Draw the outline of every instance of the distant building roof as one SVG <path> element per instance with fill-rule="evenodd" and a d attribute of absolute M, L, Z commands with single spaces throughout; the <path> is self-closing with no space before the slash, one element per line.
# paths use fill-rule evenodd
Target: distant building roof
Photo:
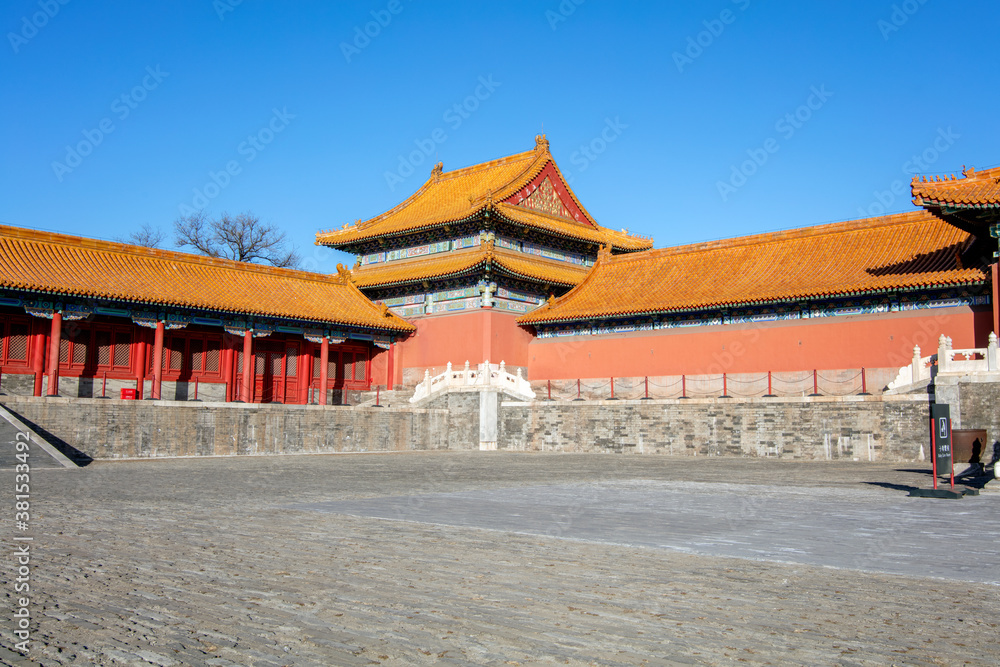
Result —
<path fill-rule="evenodd" d="M 637 314 L 676 312 L 949 285 L 979 284 L 988 279 L 980 268 L 964 268 L 960 257 L 974 242 L 974 237 L 928 212 L 921 211 L 615 256 L 603 252 L 588 277 L 572 291 L 517 319 L 524 324 L 586 320 Z"/>
<path fill-rule="evenodd" d="M 65 296 L 84 297 L 251 315 L 304 320 L 394 331 L 413 331 L 415 327 L 367 298 L 347 279 L 348 273 L 332 276 L 201 256 L 0 225 L 0 288 Z"/>
<path fill-rule="evenodd" d="M 581 205 L 555 164 L 548 148 L 548 141 L 540 135 L 533 150 L 449 172 L 442 171 L 439 163 L 430 177 L 413 195 L 391 210 L 369 220 L 335 230 L 316 233 L 316 244 L 345 247 L 381 237 L 395 236 L 441 226 L 470 218 L 483 212 L 495 210 L 503 216 L 529 228 L 572 239 L 607 245 L 626 251 L 652 248 L 652 240 L 601 227 Z M 528 205 L 534 202 L 526 201 L 538 186 L 538 181 L 547 178 L 558 198 L 560 215 L 539 212 Z"/>

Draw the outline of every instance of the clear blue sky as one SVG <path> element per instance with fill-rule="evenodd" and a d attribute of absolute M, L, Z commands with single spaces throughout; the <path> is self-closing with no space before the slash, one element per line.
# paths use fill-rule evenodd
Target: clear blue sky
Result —
<path fill-rule="evenodd" d="M 286 230 L 314 269 L 329 272 L 344 257 L 313 246 L 314 232 L 379 214 L 418 188 L 438 159 L 449 170 L 529 149 L 543 126 L 557 161 L 585 206 L 604 225 L 655 237 L 656 247 L 861 217 L 864 212 L 911 210 L 908 172 L 956 172 L 965 164 L 981 168 L 1000 164 L 998 60 L 995 42 L 1000 13 L 997 2 L 847 0 L 835 3 L 720 0 L 693 3 L 556 0 L 536 2 L 271 2 L 224 0 L 129 2 L 9 0 L 2 6 L 0 222 L 109 239 L 148 223 L 168 230 L 183 206 L 206 205 L 211 214 L 249 210 Z M 223 185 L 199 201 L 213 174 Z M 421 146 L 435 155 L 408 157 Z M 410 173 L 399 161 L 422 162 Z"/>

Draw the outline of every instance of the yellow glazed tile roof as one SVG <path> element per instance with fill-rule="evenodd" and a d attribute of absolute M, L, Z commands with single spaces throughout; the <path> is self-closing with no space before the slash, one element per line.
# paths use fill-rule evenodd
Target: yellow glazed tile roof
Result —
<path fill-rule="evenodd" d="M 436 168 L 427 182 L 410 197 L 394 208 L 369 220 L 341 228 L 317 233 L 316 244 L 338 247 L 384 236 L 399 235 L 466 219 L 486 209 L 499 208 L 524 210 L 527 214 L 534 211 L 501 202 L 517 193 L 551 163 L 561 181 L 566 183 L 549 153 L 547 140 L 539 136 L 534 150 L 521 153 L 449 172 L 443 172 Z M 607 244 L 623 250 L 652 247 L 652 241 L 606 229 L 598 225 L 582 206 L 567 184 L 565 191 L 586 218 L 579 221 L 544 215 L 528 218 L 527 225 L 566 237 Z"/>
<path fill-rule="evenodd" d="M 564 262 L 534 258 L 518 253 L 500 252 L 495 255 L 493 263 L 509 273 L 557 285 L 574 286 L 583 281 L 591 268 Z"/>
<path fill-rule="evenodd" d="M 973 169 L 964 170 L 962 179 L 958 179 L 953 175 L 949 178 L 940 178 L 914 177 L 910 187 L 916 205 L 928 205 L 983 208 L 1000 206 L 1000 167 L 977 172 Z"/>
<path fill-rule="evenodd" d="M 487 263 L 502 271 L 520 276 L 566 286 L 576 285 L 584 279 L 588 271 L 586 267 L 491 247 L 487 245 L 482 247 L 443 254 L 436 257 L 423 257 L 384 263 L 354 270 L 351 279 L 354 284 L 361 288 L 385 286 L 460 275 L 474 270 Z"/>
<path fill-rule="evenodd" d="M 590 241 L 599 244 L 610 245 L 615 248 L 629 251 L 650 249 L 653 243 L 651 239 L 631 235 L 626 232 L 597 227 L 588 228 L 573 221 L 507 203 L 500 203 L 495 205 L 496 212 L 514 222 L 520 223 L 526 226 L 547 231 L 556 235 Z"/>
<path fill-rule="evenodd" d="M 940 285 L 956 285 L 984 282 L 987 276 L 979 269 L 962 268 L 959 256 L 972 243 L 972 236 L 923 210 L 902 214 L 616 256 L 603 253 L 585 281 L 560 298 L 518 319 L 521 324 L 567 321 L 643 313 L 682 311 Z"/>
<path fill-rule="evenodd" d="M 232 261 L 0 225 L 0 288 L 112 300 L 324 322 L 383 330 L 413 331 L 412 325 L 370 301 L 353 285 L 339 277 Z"/>

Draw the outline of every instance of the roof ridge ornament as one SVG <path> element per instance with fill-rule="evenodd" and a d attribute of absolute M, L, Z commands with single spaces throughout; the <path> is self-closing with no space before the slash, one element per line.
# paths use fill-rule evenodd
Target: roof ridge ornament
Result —
<path fill-rule="evenodd" d="M 337 271 L 337 279 L 339 283 L 344 284 L 348 284 L 353 282 L 352 276 L 350 270 L 346 269 L 342 263 L 338 263 L 336 267 Z"/>
<path fill-rule="evenodd" d="M 443 171 L 443 162 L 439 161 L 433 168 L 431 174 L 432 179 L 436 181 L 442 175 Z"/>
<path fill-rule="evenodd" d="M 535 137 L 536 144 L 535 149 L 536 153 L 541 153 L 549 151 L 549 142 L 547 139 L 545 134 L 540 134 Z"/>

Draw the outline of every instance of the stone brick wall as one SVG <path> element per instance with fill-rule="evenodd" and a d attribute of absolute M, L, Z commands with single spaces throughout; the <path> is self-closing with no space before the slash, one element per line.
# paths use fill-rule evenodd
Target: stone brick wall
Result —
<path fill-rule="evenodd" d="M 34 374 L 25 374 L 3 373 L 0 376 L 0 392 L 7 395 L 21 395 L 32 396 L 34 387 Z"/>
<path fill-rule="evenodd" d="M 427 408 L 445 410 L 449 414 L 447 440 L 454 448 L 463 449 L 478 449 L 479 443 L 480 393 L 475 391 L 458 391 L 448 393 L 432 400 L 427 403 Z"/>
<path fill-rule="evenodd" d="M 835 459 L 912 461 L 928 454 L 928 398 L 905 396 L 881 398 L 751 399 L 743 400 L 563 401 L 501 404 L 499 444 L 500 449 L 536 451 L 613 452 L 658 453 L 671 455 L 777 457 L 800 459 Z"/>
<path fill-rule="evenodd" d="M 2 400 L 9 410 L 43 431 L 42 435 L 69 445 L 94 459 L 145 457 L 336 452 L 364 452 L 470 448 L 449 438 L 449 411 L 440 409 L 364 408 L 276 405 L 250 405 L 219 403 L 200 403 L 21 397 L 5 396 Z"/>
<path fill-rule="evenodd" d="M 984 458 L 988 460 L 992 456 L 994 443 L 1000 442 L 1000 382 L 981 383 L 963 382 L 959 384 L 959 395 L 958 400 L 960 409 L 961 421 L 960 427 L 964 429 L 986 429 L 988 433 L 988 441 Z"/>
<path fill-rule="evenodd" d="M 517 402 L 501 399 L 498 414 L 498 448 L 531 451 L 615 452 L 699 456 L 731 456 L 823 459 L 911 461 L 927 458 L 929 405 L 927 396 L 902 395 L 882 397 L 692 400 L 551 401 Z M 396 451 L 442 449 L 478 450 L 480 433 L 480 393 L 461 391 L 438 397 L 422 408 L 402 406 L 392 408 L 135 401 L 4 396 L 0 401 L 56 444 L 65 443 L 96 459 L 178 456 Z M 966 427 L 988 422 L 992 434 L 998 433 L 997 402 L 1000 384 L 961 387 Z"/>

